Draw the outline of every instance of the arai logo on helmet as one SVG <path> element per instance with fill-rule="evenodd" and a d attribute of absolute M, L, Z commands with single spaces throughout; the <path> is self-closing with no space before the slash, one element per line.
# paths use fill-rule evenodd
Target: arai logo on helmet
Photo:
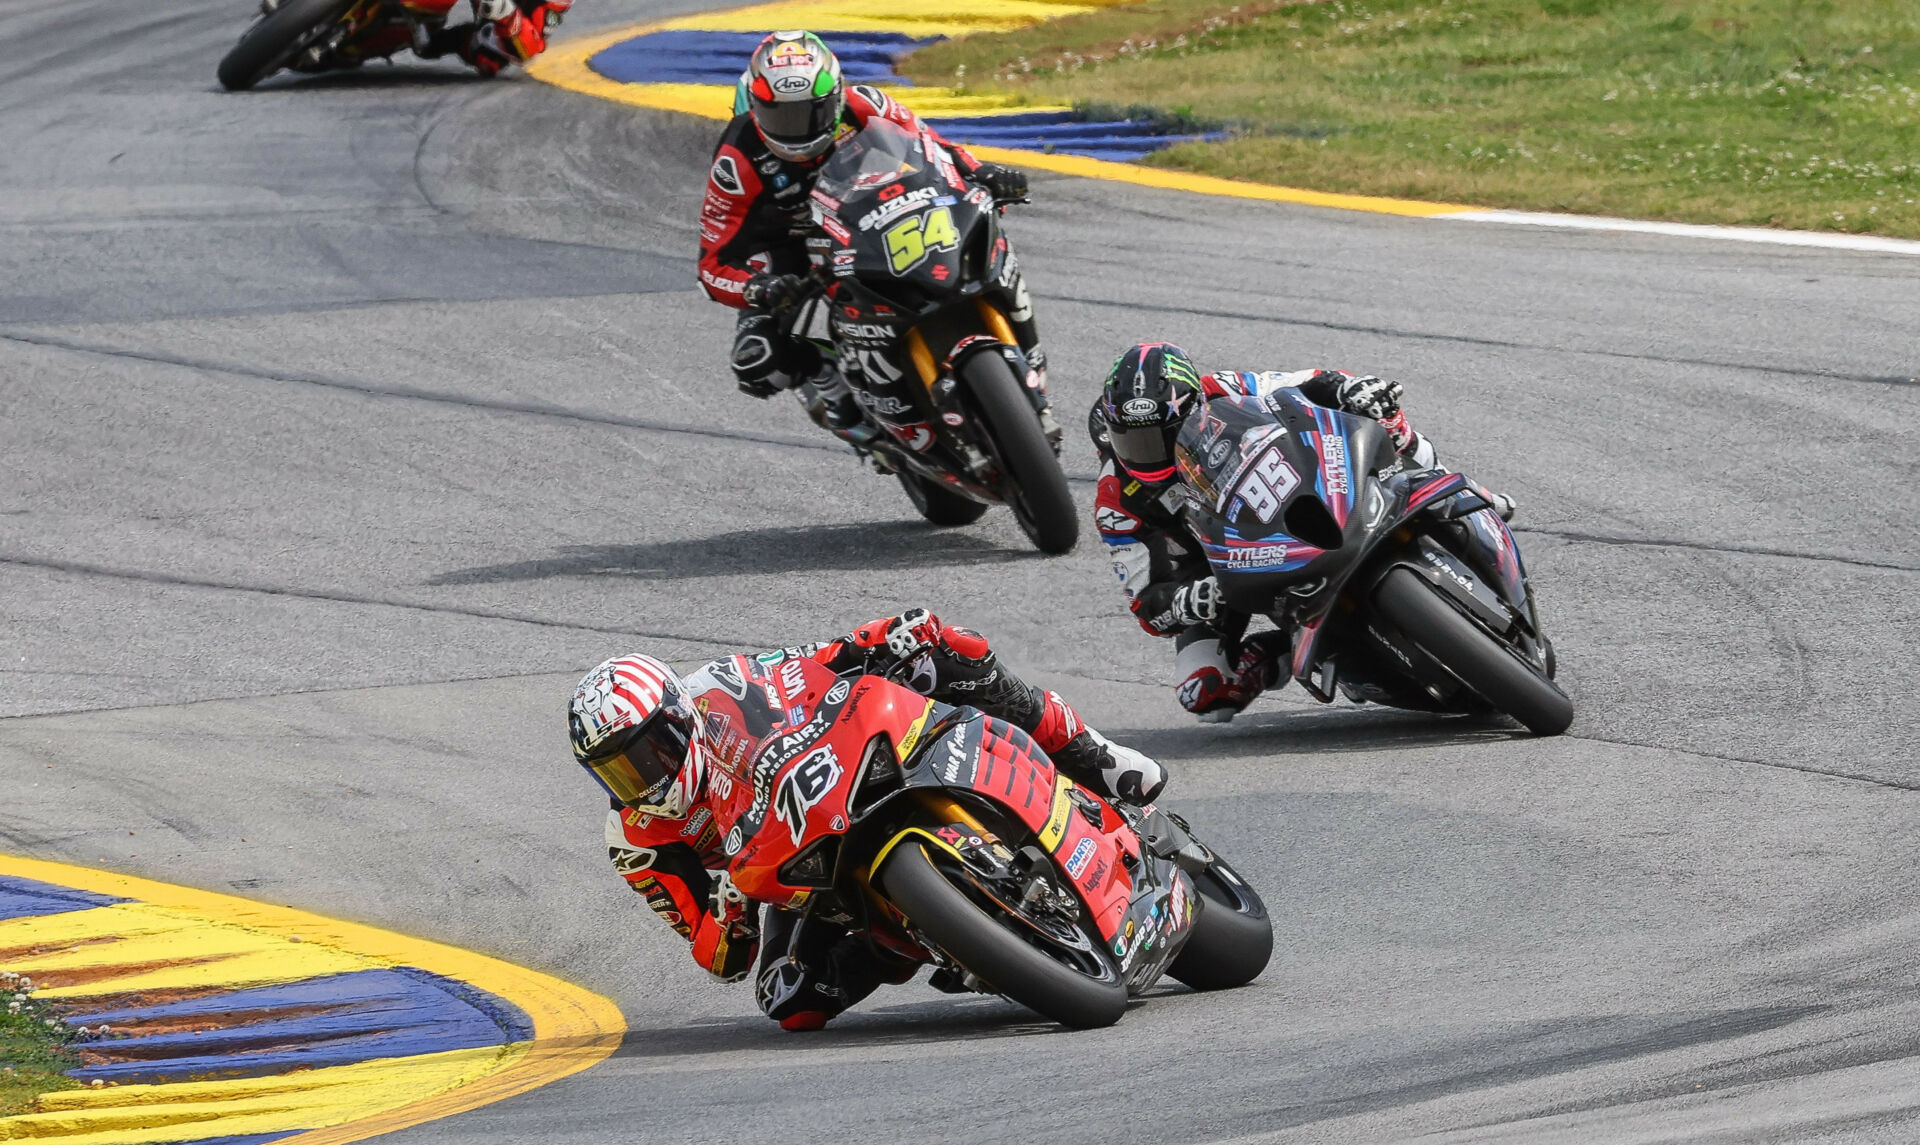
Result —
<path fill-rule="evenodd" d="M 785 94 L 795 94 L 808 91 L 812 86 L 812 82 L 808 77 L 801 75 L 786 75 L 773 80 L 770 85 L 776 93 Z"/>
<path fill-rule="evenodd" d="M 1159 403 L 1152 398 L 1138 397 L 1126 401 L 1121 407 L 1120 411 L 1124 419 L 1133 420 L 1144 420 L 1153 418 L 1158 411 Z"/>

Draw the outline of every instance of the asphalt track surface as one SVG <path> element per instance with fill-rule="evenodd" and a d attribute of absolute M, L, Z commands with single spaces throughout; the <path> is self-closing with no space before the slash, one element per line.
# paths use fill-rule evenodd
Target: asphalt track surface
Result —
<path fill-rule="evenodd" d="M 1003 510 L 961 531 L 923 528 L 895 485 L 859 470 L 786 403 L 740 398 L 722 370 L 731 316 L 692 291 L 693 220 L 713 126 L 423 63 L 220 94 L 212 69 L 249 17 L 245 0 L 0 0 L 0 335 L 0 848 L 245 894 L 474 947 L 565 976 L 615 997 L 633 1028 L 616 1057 L 582 1076 L 394 1138 L 402 1141 L 1911 1141 L 1920 1135 L 1920 858 L 1916 737 L 1920 262 L 1909 258 L 1462 225 L 1216 200 L 1048 176 L 1012 224 L 1039 302 L 1058 401 L 1074 425 L 1111 357 L 1135 338 L 1176 338 L 1213 366 L 1344 364 L 1406 379 L 1411 413 L 1451 463 L 1520 498 L 1522 538 L 1579 715 L 1569 736 L 1536 742 L 1501 725 L 1312 703 L 1290 689 L 1225 729 L 1192 725 L 1166 688 L 1170 654 L 1126 619 L 1097 543 L 1059 560 L 1035 557 Z M 635 646 L 689 665 L 722 651 L 815 639 L 917 602 L 984 630 L 1014 662 L 1177 770 L 1169 798 L 1264 890 L 1278 921 L 1275 963 L 1253 987 L 1206 997 L 1167 985 L 1107 1032 L 1060 1034 L 1001 1001 L 891 988 L 817 1036 L 785 1036 L 756 1014 L 748 988 L 713 985 L 604 863 L 599 798 L 567 756 L 561 711 L 580 670 Z M 572 29 L 666 12 L 639 0 L 587 0 Z M 1091 449 L 1073 434 L 1067 467 L 1090 476 Z"/>

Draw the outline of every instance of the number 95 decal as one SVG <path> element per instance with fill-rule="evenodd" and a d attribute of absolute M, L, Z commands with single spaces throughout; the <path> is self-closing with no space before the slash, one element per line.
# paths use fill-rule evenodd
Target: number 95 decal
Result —
<path fill-rule="evenodd" d="M 897 276 L 904 275 L 925 261 L 930 252 L 955 249 L 960 243 L 949 208 L 942 207 L 903 220 L 886 231 L 884 235 L 890 259 L 890 271 Z"/>

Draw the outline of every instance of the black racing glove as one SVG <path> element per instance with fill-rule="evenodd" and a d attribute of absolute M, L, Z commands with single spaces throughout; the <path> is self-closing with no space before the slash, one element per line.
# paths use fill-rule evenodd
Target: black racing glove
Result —
<path fill-rule="evenodd" d="M 737 379 L 737 386 L 740 392 L 749 396 L 761 399 L 769 399 L 780 390 L 769 378 L 762 377 L 750 379 Z"/>
<path fill-rule="evenodd" d="M 985 161 L 972 173 L 971 179 L 984 188 L 997 200 L 1003 202 L 1026 199 L 1029 191 L 1029 180 L 1027 174 L 1019 169 Z"/>
<path fill-rule="evenodd" d="M 1220 603 L 1220 588 L 1216 577 L 1208 576 L 1177 589 L 1171 608 L 1176 618 L 1182 625 L 1210 624 L 1218 618 Z"/>
<path fill-rule="evenodd" d="M 1403 389 L 1400 383 L 1368 375 L 1346 378 L 1338 384 L 1336 391 L 1339 407 L 1346 412 L 1378 420 L 1390 418 L 1399 413 Z"/>
<path fill-rule="evenodd" d="M 777 313 L 791 307 L 801 299 L 805 292 L 805 279 L 802 275 L 761 273 L 750 278 L 742 292 L 743 302 L 750 309 Z"/>

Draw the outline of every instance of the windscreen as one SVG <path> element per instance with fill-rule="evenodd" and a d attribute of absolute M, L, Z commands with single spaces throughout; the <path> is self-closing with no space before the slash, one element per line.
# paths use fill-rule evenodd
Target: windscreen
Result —
<path fill-rule="evenodd" d="M 855 191 L 883 185 L 902 175 L 919 171 L 926 163 L 920 137 L 887 120 L 875 118 L 856 135 L 840 143 L 821 171 L 815 185 L 816 191 L 836 199 L 845 199 Z"/>

